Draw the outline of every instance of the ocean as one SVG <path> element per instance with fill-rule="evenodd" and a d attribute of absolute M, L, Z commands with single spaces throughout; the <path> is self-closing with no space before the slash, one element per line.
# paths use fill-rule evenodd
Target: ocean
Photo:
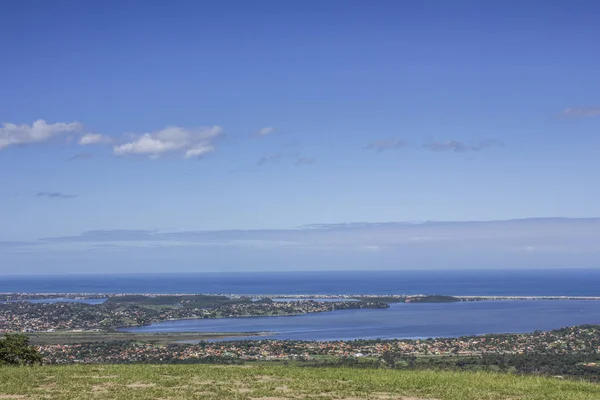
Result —
<path fill-rule="evenodd" d="M 26 276 L 10 275 L 0 276 L 0 292 L 59 293 L 161 293 L 264 294 L 322 294 L 326 295 L 345 294 L 421 294 L 515 296 L 600 296 L 600 270 L 573 269 L 569 270 L 523 270 L 435 271 L 431 270 L 387 271 L 265 272 L 160 274 L 84 275 L 68 275 Z"/>
<path fill-rule="evenodd" d="M 32 276 L 0 276 L 0 292 L 59 293 L 199 293 L 252 295 L 257 294 L 289 295 L 312 294 L 332 295 L 341 294 L 426 294 L 504 296 L 600 296 L 600 270 L 572 270 L 480 271 L 405 271 L 233 273 L 106 275 Z M 515 333 L 554 329 L 566 326 L 586 324 L 600 324 L 600 301 L 590 300 L 503 300 L 495 301 L 425 304 L 393 304 L 387 309 L 356 309 L 282 317 L 254 317 L 170 321 L 125 330 L 133 332 L 266 332 L 262 339 L 332 340 L 452 337 L 493 333 Z"/>

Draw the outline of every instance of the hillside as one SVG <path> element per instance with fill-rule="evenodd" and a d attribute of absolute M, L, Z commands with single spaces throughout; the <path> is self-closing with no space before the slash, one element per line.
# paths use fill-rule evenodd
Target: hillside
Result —
<path fill-rule="evenodd" d="M 552 378 L 483 373 L 464 373 L 421 371 L 406 371 L 328 368 L 312 368 L 255 366 L 180 365 L 81 365 L 77 366 L 47 366 L 31 368 L 19 367 L 0 367 L 0 399 L 79 399 L 83 398 L 100 399 L 167 399 L 171 400 L 194 399 L 284 400 L 288 399 L 343 400 L 371 399 L 376 400 L 517 400 L 595 400 L 600 398 L 600 385 Z"/>

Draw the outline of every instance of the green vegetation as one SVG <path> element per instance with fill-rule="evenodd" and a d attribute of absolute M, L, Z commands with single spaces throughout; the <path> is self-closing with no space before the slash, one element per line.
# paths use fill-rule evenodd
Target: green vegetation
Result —
<path fill-rule="evenodd" d="M 584 379 L 595 382 L 600 382 L 600 354 L 569 354 L 565 355 L 549 354 L 486 354 L 478 356 L 433 356 L 419 357 L 412 355 L 403 355 L 395 357 L 387 353 L 382 355 L 381 359 L 388 367 L 403 370 L 440 370 L 463 371 L 480 371 L 512 373 L 522 375 L 535 375 L 560 376 L 565 378 Z M 364 362 L 363 367 L 369 367 Z M 374 360 L 370 363 L 375 365 Z"/>
<path fill-rule="evenodd" d="M 442 303 L 455 302 L 459 302 L 462 300 L 454 296 L 436 295 L 428 295 L 426 296 L 418 296 L 412 297 L 405 302 L 414 303 Z"/>
<path fill-rule="evenodd" d="M 54 333 L 32 334 L 35 340 L 46 341 L 38 347 L 46 364 L 134 364 L 138 363 L 159 364 L 243 364 L 270 363 L 309 367 L 343 367 L 418 370 L 427 369 L 461 371 L 482 371 L 555 376 L 559 375 L 572 379 L 582 379 L 600 382 L 600 326 L 585 325 L 527 334 L 505 334 L 452 338 L 443 338 L 419 340 L 365 340 L 321 342 L 315 341 L 271 340 L 236 340 L 221 342 L 200 341 L 195 343 L 196 338 L 211 334 L 191 333 L 134 334 L 88 333 Z"/>
<path fill-rule="evenodd" d="M 166 320 L 258 316 L 297 315 L 312 312 L 324 312 L 343 309 L 374 308 L 388 308 L 389 304 L 373 300 L 356 302 L 319 302 L 310 300 L 294 302 L 274 302 L 269 300 L 253 302 L 248 299 L 203 295 L 172 295 L 160 296 L 138 295 L 111 296 L 105 303 L 96 305 L 60 302 L 56 303 L 31 303 L 22 301 L 0 304 L 0 331 L 17 332 L 65 331 L 72 330 L 96 330 L 111 331 L 121 327 L 145 325 Z"/>
<path fill-rule="evenodd" d="M 29 339 L 27 336 L 19 334 L 5 334 L 4 337 L 0 341 L 0 365 L 26 365 L 41 364 L 43 357 L 35 347 L 29 345 Z"/>
<path fill-rule="evenodd" d="M 595 384 L 549 378 L 525 377 L 485 372 L 469 373 L 422 371 L 405 371 L 335 368 L 306 368 L 263 366 L 164 365 L 84 365 L 78 366 L 48 366 L 31 368 L 17 367 L 0 367 L 0 399 L 19 399 L 50 398 L 60 400 L 78 399 L 87 397 L 99 399 L 168 399 L 172 400 L 193 399 L 284 400 L 288 399 L 337 400 L 381 399 L 390 400 L 482 400 L 597 400 L 600 396 L 600 386 Z"/>
<path fill-rule="evenodd" d="M 373 301 L 374 300 L 387 303 L 446 303 L 451 302 L 472 301 L 472 299 L 465 299 L 457 297 L 452 296 L 440 295 L 404 295 L 402 296 L 378 296 L 354 297 L 355 299 L 364 301 L 369 300 Z"/>
<path fill-rule="evenodd" d="M 168 344 L 184 342 L 195 342 L 203 340 L 219 339 L 243 336 L 261 336 L 255 332 L 217 332 L 203 333 L 185 332 L 153 333 L 100 332 L 78 332 L 63 331 L 59 332 L 48 332 L 26 333 L 32 344 L 39 345 L 58 344 L 62 345 L 107 342 L 111 343 L 120 342 L 141 342 L 157 344 Z"/>
<path fill-rule="evenodd" d="M 124 295 L 120 296 L 109 297 L 104 304 L 108 306 L 119 306 L 123 307 L 130 306 L 146 307 L 150 306 L 167 307 L 185 307 L 208 308 L 215 308 L 227 305 L 242 303 L 250 303 L 250 299 L 233 299 L 226 296 L 206 295 L 163 295 L 159 296 L 137 295 Z"/>

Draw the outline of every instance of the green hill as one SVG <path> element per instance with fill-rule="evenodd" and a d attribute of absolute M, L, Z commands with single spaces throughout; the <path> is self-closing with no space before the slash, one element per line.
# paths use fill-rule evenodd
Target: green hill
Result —
<path fill-rule="evenodd" d="M 168 365 L 77 365 L 73 366 L 0 367 L 0 399 L 134 399 L 170 400 L 193 399 L 283 400 L 302 399 L 325 400 L 359 400 L 363 399 L 384 400 L 552 400 L 600 400 L 600 385 L 563 379 L 488 373 L 378 370 L 373 369 L 323 368 L 272 366 Z"/>

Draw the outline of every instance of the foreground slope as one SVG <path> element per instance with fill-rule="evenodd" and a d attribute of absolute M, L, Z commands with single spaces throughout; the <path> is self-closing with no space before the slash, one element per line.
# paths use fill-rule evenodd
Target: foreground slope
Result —
<path fill-rule="evenodd" d="M 600 399 L 600 385 L 551 378 L 485 373 L 465 373 L 422 371 L 402 371 L 335 368 L 310 368 L 263 366 L 174 365 L 79 365 L 81 366 L 0 367 L 0 399 L 165 399 L 237 399 L 244 400 L 327 399 L 350 400 L 368 399 L 381 400 L 420 400 L 425 399 L 458 400 L 480 399 L 493 400 L 543 400 L 567 400 Z"/>

